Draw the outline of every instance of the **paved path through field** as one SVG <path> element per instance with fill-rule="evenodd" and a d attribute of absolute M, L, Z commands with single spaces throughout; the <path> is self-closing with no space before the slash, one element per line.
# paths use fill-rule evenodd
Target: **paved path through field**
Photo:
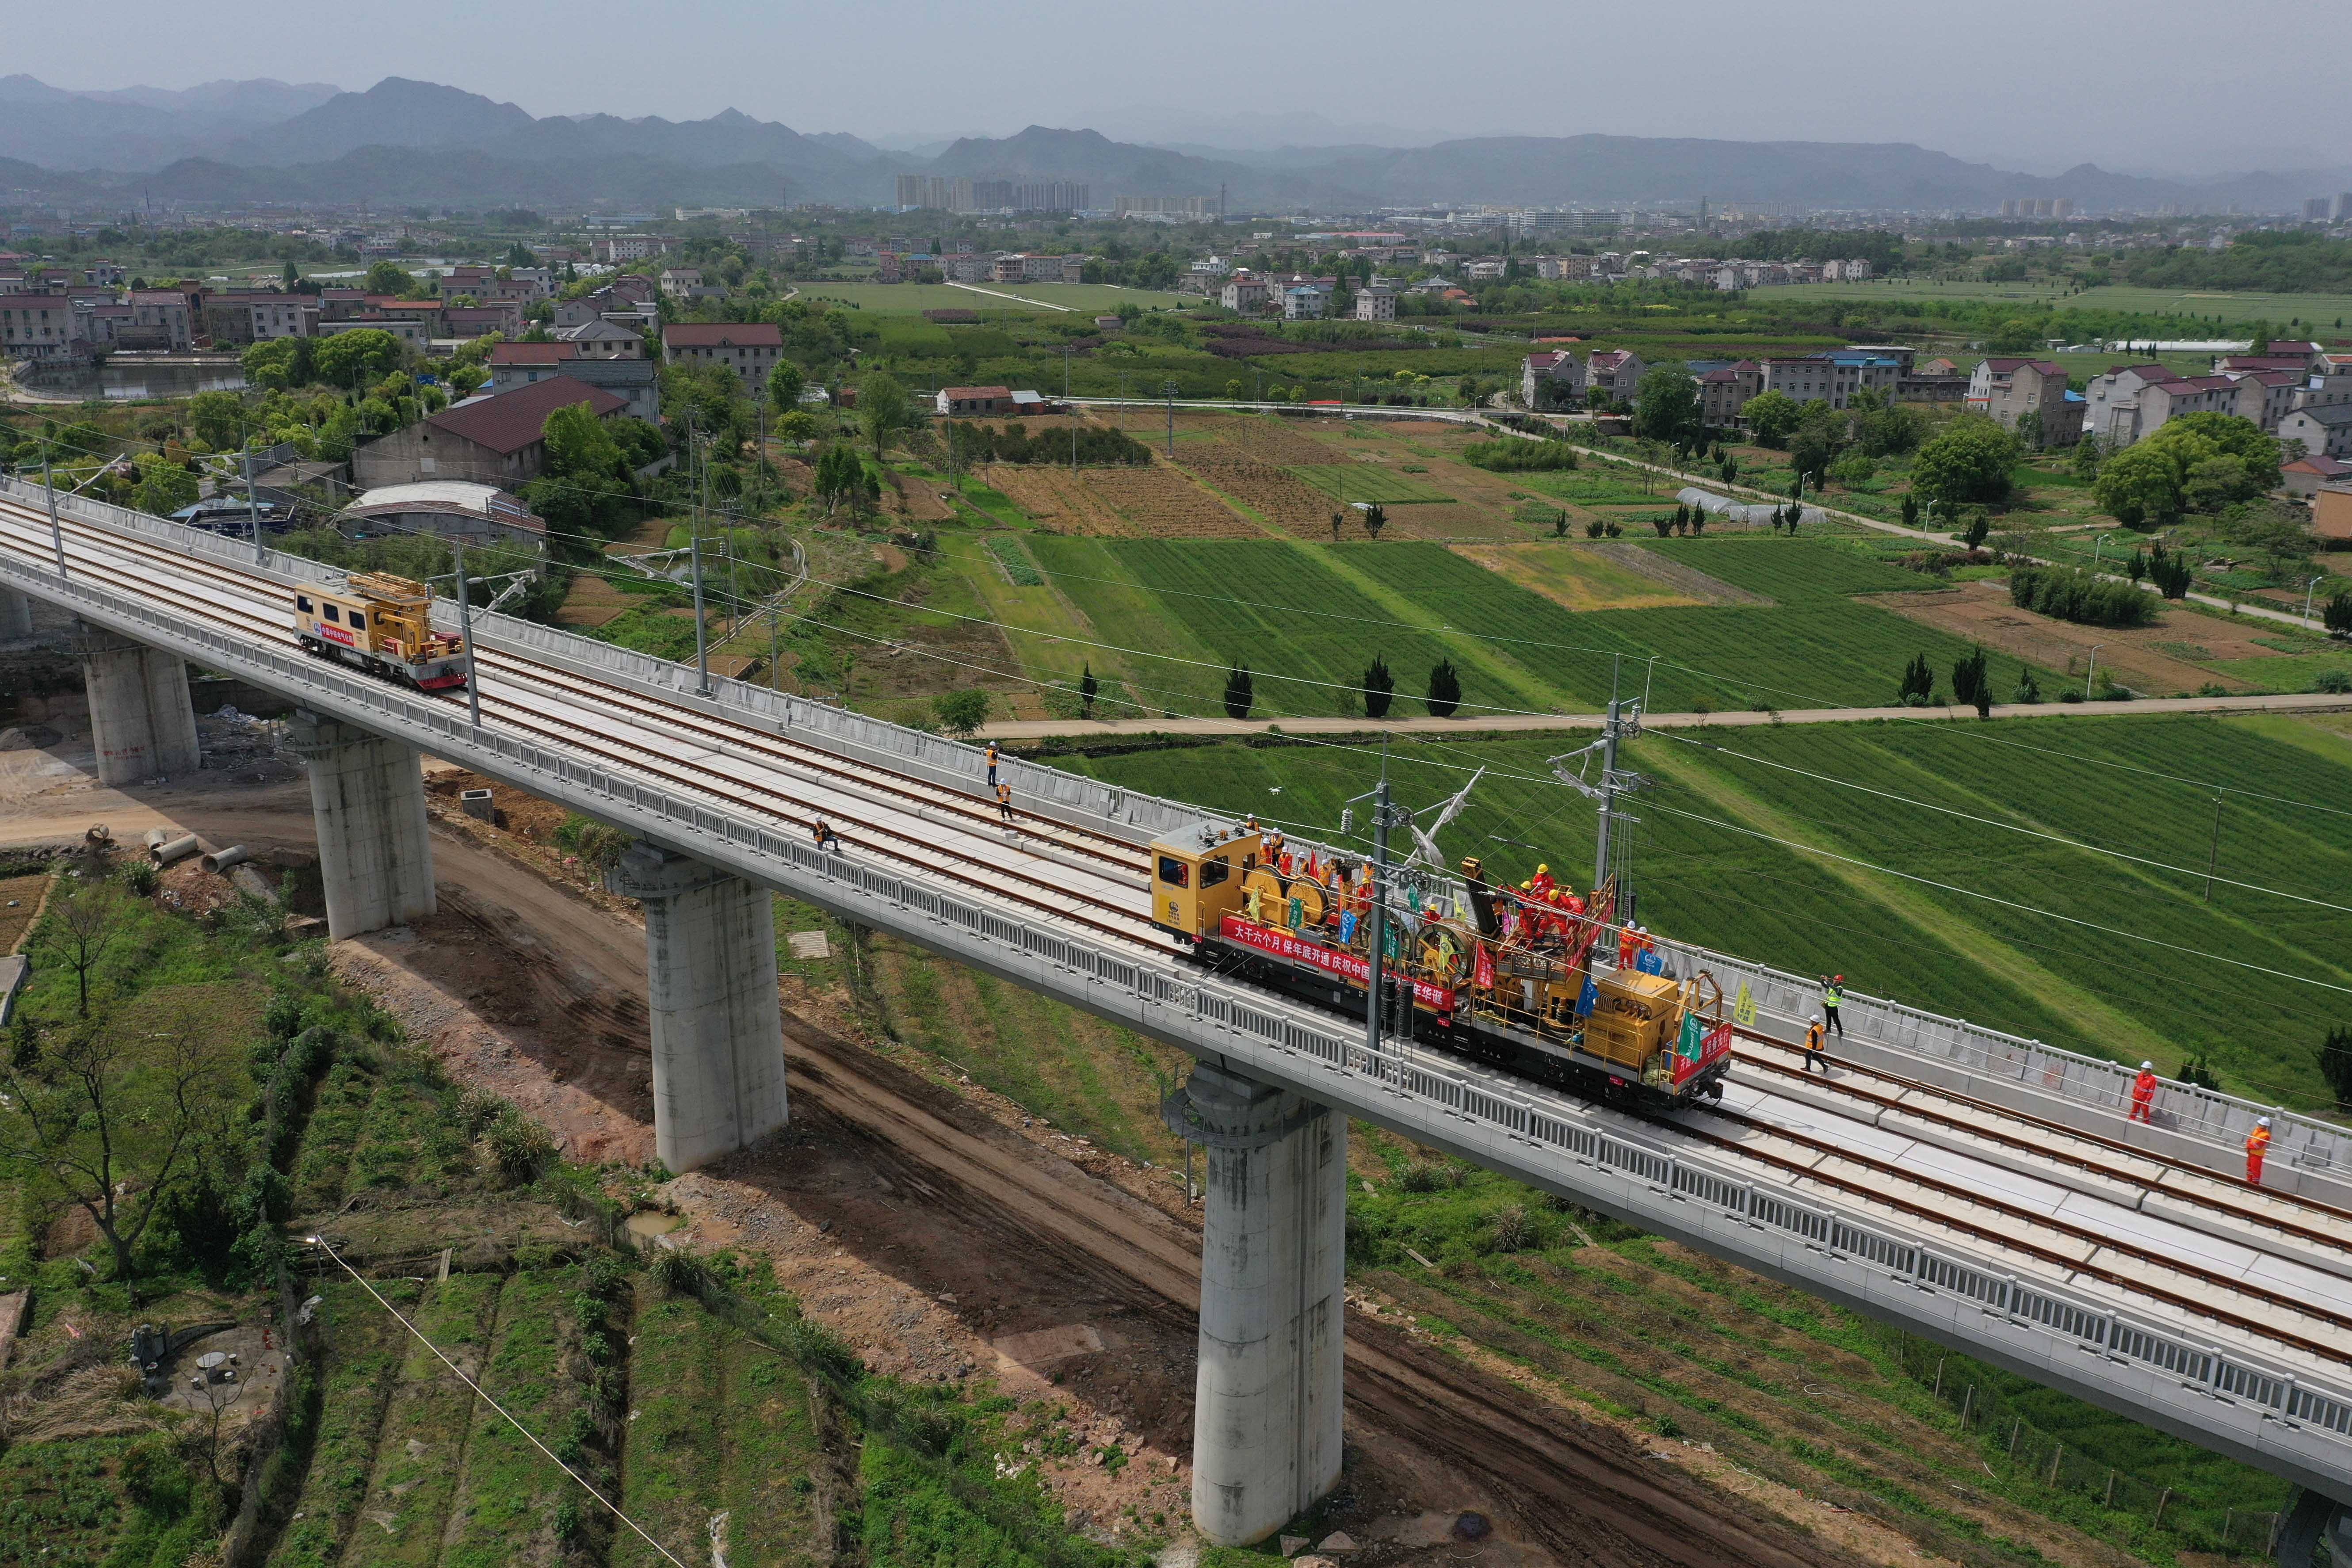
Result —
<path fill-rule="evenodd" d="M 1381 721 L 1339 717 L 1316 717 L 1238 721 L 1223 718 L 1187 718 L 1117 721 L 1023 721 L 989 723 L 979 733 L 987 738 L 1007 741 L 1094 735 L 1167 733 L 1240 736 L 1272 731 L 1303 734 L 1387 732 L 1457 735 L 1507 731 L 1580 731 L 1598 728 L 1602 719 L 1598 713 L 1497 715 L 1465 720 L 1422 717 Z M 1994 704 L 1991 717 L 2009 718 L 2286 711 L 2303 713 L 2352 711 L 2352 695 L 2302 693 L 2032 704 Z M 1782 723 L 1829 723 L 1883 720 L 1954 721 L 1972 717 L 1974 710 L 1958 704 L 1930 707 L 1869 707 L 1752 711 L 1654 713 L 1644 719 L 1646 728 L 1750 727 Z"/>

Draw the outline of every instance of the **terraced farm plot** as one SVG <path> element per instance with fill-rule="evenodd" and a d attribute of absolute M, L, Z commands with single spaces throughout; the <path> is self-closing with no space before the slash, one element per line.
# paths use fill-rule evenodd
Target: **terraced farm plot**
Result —
<path fill-rule="evenodd" d="M 1708 601 L 1628 568 L 1597 550 L 1563 542 L 1454 546 L 1454 553 L 1517 585 L 1536 592 L 1570 610 L 1639 609 L 1702 605 Z"/>
<path fill-rule="evenodd" d="M 1218 456 L 1213 451 L 1187 457 L 1186 463 L 1202 481 L 1258 515 L 1272 526 L 1298 538 L 1328 537 L 1331 512 L 1341 510 L 1330 496 L 1299 479 L 1284 468 L 1255 460 Z"/>
<path fill-rule="evenodd" d="M 1373 463 L 1326 463 L 1284 465 L 1286 471 L 1328 495 L 1346 502 L 1374 502 L 1402 505 L 1452 502 L 1456 499 L 1417 477 Z"/>
<path fill-rule="evenodd" d="M 1368 595 L 1328 563 L 1323 551 L 1284 542 L 1087 542 L 1039 539 L 1039 558 L 1055 582 L 1098 626 L 1118 628 L 1106 640 L 1140 647 L 1150 620 L 1181 629 L 1183 654 L 1200 663 L 1155 660 L 1137 669 L 1139 686 L 1165 688 L 1187 712 L 1218 712 L 1225 669 L 1244 663 L 1253 672 L 1258 716 L 1361 712 L 1352 690 L 1375 650 L 1383 654 L 1397 677 L 1401 712 L 1414 708 L 1428 669 L 1442 658 L 1462 663 L 1460 647 L 1443 632 L 1392 625 L 1391 606 Z M 1518 709 L 1544 706 L 1541 689 L 1516 672 L 1496 678 L 1465 665 L 1460 670 L 1466 712 L 1486 705 Z M 1433 546 L 1356 546 L 1365 555 L 1408 549 L 1445 556 Z M 1160 701 L 1160 692 L 1138 690 L 1146 701 Z"/>
<path fill-rule="evenodd" d="M 1244 517 L 1181 471 L 1156 461 L 1150 467 L 1095 469 L 1086 477 L 1092 490 L 1121 516 L 1128 534 L 1143 537 L 1193 539 L 1255 539 L 1265 537 L 1263 527 Z"/>
<path fill-rule="evenodd" d="M 1066 468 L 1017 464 L 991 464 L 978 471 L 988 485 L 1012 500 L 1027 516 L 1062 531 L 1112 535 L 1129 532 L 1126 522 L 1084 477 L 1074 477 Z"/>
<path fill-rule="evenodd" d="M 1266 464 L 1324 464 L 1334 460 L 1334 447 L 1309 433 L 1306 423 L 1269 415 L 1219 416 L 1211 426 L 1221 442 L 1236 453 Z"/>
<path fill-rule="evenodd" d="M 497 1331 L 479 1378 L 488 1393 L 529 1430 L 553 1443 L 593 1428 L 585 1376 L 593 1374 L 572 1300 L 587 1284 L 583 1271 L 567 1267 L 520 1271 L 502 1291 Z M 446 1568 L 499 1568 L 512 1562 L 554 1563 L 562 1553 L 555 1525 L 559 1505 L 568 1500 L 578 1506 L 577 1486 L 486 1404 L 478 1400 L 441 1563 Z M 619 1352 L 609 1333 L 602 1336 L 608 1359 Z M 584 1454 L 582 1462 L 593 1471 L 596 1461 Z"/>
<path fill-rule="evenodd" d="M 326 1352 L 321 1370 L 326 1380 L 319 1430 L 295 1513 L 268 1559 L 269 1568 L 326 1568 L 339 1562 L 360 1521 L 360 1510 L 367 1496 L 382 1424 L 405 1354 L 415 1344 L 356 1283 L 330 1281 L 319 1287 L 325 1299 Z M 377 1287 L 401 1311 L 413 1314 L 421 1287 L 407 1280 L 387 1280 Z M 365 1526 L 382 1536 L 381 1525 Z"/>
<path fill-rule="evenodd" d="M 476 1410 L 473 1393 L 430 1350 L 408 1339 L 376 1445 L 373 1469 L 345 1556 L 381 1568 L 430 1568 L 439 1558 Z M 428 1287 L 415 1320 L 421 1333 L 470 1374 L 478 1376 L 498 1321 L 499 1302 L 505 1280 L 498 1275 L 467 1274 Z"/>

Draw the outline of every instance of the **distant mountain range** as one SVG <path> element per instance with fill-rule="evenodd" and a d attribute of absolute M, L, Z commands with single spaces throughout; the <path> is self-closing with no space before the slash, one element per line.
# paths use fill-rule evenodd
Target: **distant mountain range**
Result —
<path fill-rule="evenodd" d="M 1097 206 L 1123 195 L 1225 196 L 1233 211 L 1349 211 L 1432 203 L 1539 205 L 1727 201 L 1848 208 L 1991 209 L 2011 196 L 2072 196 L 2078 209 L 2286 210 L 2308 196 L 2352 188 L 2352 169 L 2311 170 L 2188 182 L 2116 174 L 2085 163 L 2054 178 L 2009 172 L 1905 143 L 1756 142 L 1622 136 L 1476 137 L 1406 149 L 1363 142 L 1238 152 L 1208 145 L 1118 142 L 1096 131 L 1031 127 L 1011 137 L 959 139 L 929 156 L 887 152 L 845 132 L 805 133 L 730 109 L 703 121 L 532 115 L 517 106 L 442 85 L 389 77 L 363 92 L 270 80 L 214 82 L 195 89 L 69 92 L 21 75 L 0 79 L 0 198 L 101 202 L 138 194 L 172 203 L 350 202 L 482 207 L 509 204 L 552 206 L 772 205 L 784 201 L 885 205 L 900 173 L 1087 183 Z M 1267 122 L 1268 132 L 1323 130 L 1310 118 Z"/>

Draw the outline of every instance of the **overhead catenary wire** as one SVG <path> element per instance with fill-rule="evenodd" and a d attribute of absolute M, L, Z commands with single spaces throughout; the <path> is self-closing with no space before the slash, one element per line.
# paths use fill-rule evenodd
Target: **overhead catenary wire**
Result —
<path fill-rule="evenodd" d="M 309 1245 L 318 1247 L 343 1270 L 412 1337 L 425 1347 L 469 1389 L 555 1466 L 676 1568 L 688 1566 L 557 1455 L 394 1307 L 323 1237 L 314 1235 L 305 1238 Z"/>

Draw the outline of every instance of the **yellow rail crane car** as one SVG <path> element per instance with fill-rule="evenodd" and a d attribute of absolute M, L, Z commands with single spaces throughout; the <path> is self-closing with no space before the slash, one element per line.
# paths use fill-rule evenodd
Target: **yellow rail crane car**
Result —
<path fill-rule="evenodd" d="M 294 595 L 296 633 L 304 650 L 428 692 L 461 689 L 466 685 L 465 647 L 461 639 L 435 630 L 431 619 L 431 595 L 423 584 L 380 573 L 353 573 L 340 588 L 308 583 L 297 585 Z"/>
<path fill-rule="evenodd" d="M 1653 971 L 1649 961 L 1606 968 L 1600 960 L 1601 938 L 1613 929 L 1614 884 L 1570 907 L 1491 883 L 1475 857 L 1462 862 L 1461 898 L 1439 887 L 1429 899 L 1375 916 L 1364 868 L 1359 861 L 1286 856 L 1265 865 L 1255 835 L 1213 828 L 1151 845 L 1151 921 L 1185 945 L 1197 962 L 1334 1011 L 1362 1016 L 1373 941 L 1381 941 L 1384 1013 L 1397 1036 L 1499 1067 L 1517 1075 L 1643 1110 L 1669 1110 L 1720 1097 L 1733 1035 L 1719 984 L 1705 971 L 1680 979 Z"/>

